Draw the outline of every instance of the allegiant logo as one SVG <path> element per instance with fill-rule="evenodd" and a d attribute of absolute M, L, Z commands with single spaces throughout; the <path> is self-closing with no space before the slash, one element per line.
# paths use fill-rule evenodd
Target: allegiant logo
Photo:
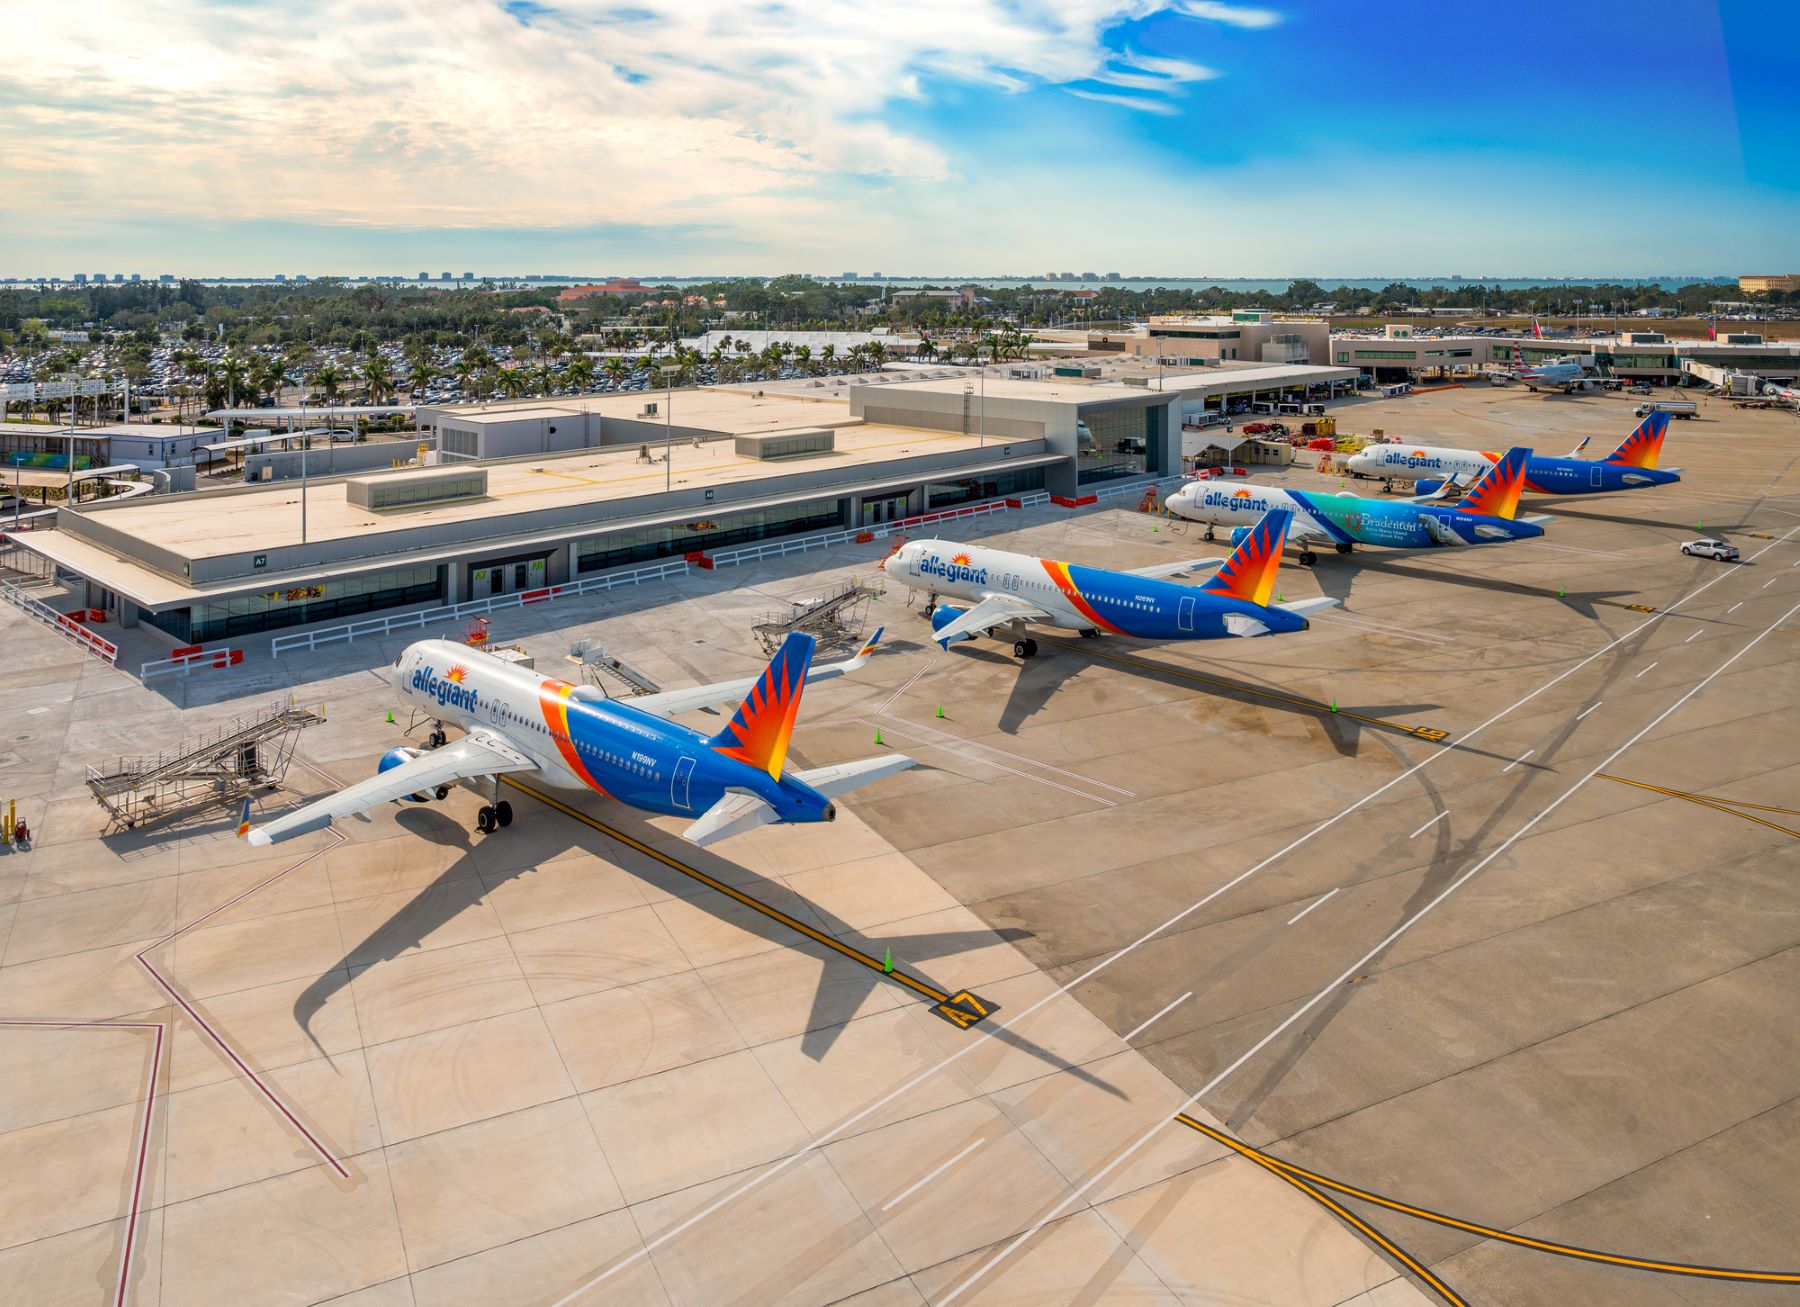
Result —
<path fill-rule="evenodd" d="M 416 670 L 411 679 L 412 688 L 442 706 L 463 711 L 474 711 L 478 703 L 478 691 L 464 686 L 447 678 L 439 678 L 432 667 L 424 666 Z"/>
<path fill-rule="evenodd" d="M 988 580 L 987 568 L 975 568 L 958 561 L 947 561 L 934 555 L 925 557 L 921 564 L 921 573 L 938 577 L 948 582 L 962 582 L 984 586 Z"/>
<path fill-rule="evenodd" d="M 1389 451 L 1386 456 L 1386 463 L 1391 466 L 1404 466 L 1410 468 L 1441 468 L 1443 461 L 1437 457 L 1429 457 L 1417 452 L 1408 454 Z"/>
<path fill-rule="evenodd" d="M 1218 490 L 1208 490 L 1201 500 L 1203 506 L 1262 512 L 1268 511 L 1270 506 L 1267 500 L 1261 497 L 1254 497 L 1247 491 L 1241 489 L 1230 493 Z"/>

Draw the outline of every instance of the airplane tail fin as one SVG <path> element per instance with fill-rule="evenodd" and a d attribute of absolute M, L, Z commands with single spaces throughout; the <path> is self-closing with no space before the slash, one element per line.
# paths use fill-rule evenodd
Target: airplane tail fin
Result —
<path fill-rule="evenodd" d="M 247 838 L 251 829 L 250 800 L 247 796 L 243 801 L 240 811 L 240 817 L 236 832 L 238 838 L 243 839 Z"/>
<path fill-rule="evenodd" d="M 1577 458 L 1590 442 L 1591 437 L 1584 436 L 1576 446 L 1564 457 L 1573 458 Z"/>
<path fill-rule="evenodd" d="M 801 633 L 790 634 L 725 728 L 708 741 L 714 752 L 752 764 L 778 779 L 782 771 L 788 746 L 795 725 L 802 692 L 816 644 L 813 636 Z"/>
<path fill-rule="evenodd" d="M 1286 509 L 1272 509 L 1263 515 L 1212 577 L 1200 587 L 1202 591 L 1263 606 L 1268 606 L 1292 514 Z"/>
<path fill-rule="evenodd" d="M 1514 518 L 1524 482 L 1526 467 L 1531 451 L 1521 447 L 1511 448 L 1478 480 L 1463 499 L 1454 506 L 1459 511 L 1508 519 Z"/>
<path fill-rule="evenodd" d="M 1605 463 L 1631 466 L 1653 471 L 1657 466 L 1662 445 L 1671 418 L 1667 412 L 1653 411 L 1645 417 L 1616 450 L 1605 459 Z"/>

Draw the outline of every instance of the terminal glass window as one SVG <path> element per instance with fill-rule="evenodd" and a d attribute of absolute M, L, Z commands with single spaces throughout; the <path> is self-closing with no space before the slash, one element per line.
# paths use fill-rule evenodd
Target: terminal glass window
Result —
<path fill-rule="evenodd" d="M 1354 356 L 1360 360 L 1372 359 L 1403 360 L 1414 360 L 1417 356 L 1415 350 L 1369 350 L 1357 349 Z M 1339 361 L 1343 361 L 1341 354 Z"/>
<path fill-rule="evenodd" d="M 1078 482 L 1085 483 L 1142 475 L 1147 471 L 1151 440 L 1155 439 L 1159 409 L 1154 407 L 1087 410 L 1078 424 Z"/>
<path fill-rule="evenodd" d="M 448 427 L 439 427 L 439 449 L 445 455 L 453 457 L 475 459 L 478 455 L 478 434 L 473 430 Z"/>
<path fill-rule="evenodd" d="M 712 515 L 701 515 L 689 521 L 610 533 L 577 543 L 577 570 L 583 572 L 649 561 L 794 534 L 844 526 L 848 501 L 831 499 Z"/>
<path fill-rule="evenodd" d="M 930 483 L 927 488 L 926 511 L 932 511 L 964 503 L 1038 491 L 1044 489 L 1044 475 L 1041 467 L 1005 473 Z"/>
<path fill-rule="evenodd" d="M 187 641 L 198 643 L 311 622 L 358 615 L 379 609 L 442 599 L 442 589 L 437 566 L 399 569 L 309 585 L 288 587 L 196 605 L 180 616 L 188 619 Z M 176 614 L 158 614 L 152 623 L 181 638 L 175 625 L 159 620 Z"/>

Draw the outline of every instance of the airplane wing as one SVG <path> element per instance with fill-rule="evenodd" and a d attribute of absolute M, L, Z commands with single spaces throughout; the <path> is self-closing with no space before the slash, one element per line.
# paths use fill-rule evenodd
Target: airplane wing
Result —
<path fill-rule="evenodd" d="M 334 819 L 362 813 L 381 804 L 468 778 L 537 769 L 536 763 L 501 737 L 489 731 L 476 731 L 453 743 L 429 751 L 264 824 L 250 828 L 246 836 L 251 845 L 267 845 L 327 827 Z"/>
<path fill-rule="evenodd" d="M 704 846 L 775 821 L 776 813 L 764 800 L 746 791 L 730 791 L 682 833 L 685 838 L 696 844 Z M 830 798 L 915 766 L 915 759 L 899 754 L 889 754 L 851 762 L 784 774 L 803 782 Z"/>
<path fill-rule="evenodd" d="M 666 718 L 692 710 L 710 710 L 716 705 L 736 706 L 748 695 L 762 677 L 760 673 L 755 676 L 635 697 L 629 700 L 630 706 Z M 805 685 L 842 676 L 860 669 L 876 649 L 885 628 L 878 628 L 852 657 L 838 662 L 810 667 Z M 604 693 L 592 687 L 580 686 L 573 691 L 571 697 L 584 698 L 604 698 Z"/>
<path fill-rule="evenodd" d="M 953 620 L 934 632 L 933 636 L 942 646 L 958 638 L 982 634 L 997 626 L 1016 621 L 1047 620 L 1052 616 L 1046 610 L 1016 597 L 990 594 Z"/>
<path fill-rule="evenodd" d="M 1149 579 L 1170 578 L 1183 578 L 1190 574 L 1200 574 L 1215 571 L 1227 560 L 1221 556 L 1172 563 L 1160 564 L 1128 571 L 1125 575 Z"/>

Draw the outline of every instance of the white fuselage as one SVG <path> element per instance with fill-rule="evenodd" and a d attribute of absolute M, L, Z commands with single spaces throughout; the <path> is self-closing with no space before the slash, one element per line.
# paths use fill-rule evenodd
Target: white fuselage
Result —
<path fill-rule="evenodd" d="M 563 684 L 456 642 L 432 639 L 408 646 L 389 673 L 401 702 L 436 720 L 456 725 L 465 733 L 478 727 L 493 731 L 533 760 L 546 782 L 567 790 L 588 788 L 562 761 L 554 719 L 545 717 L 544 703 L 561 698 Z"/>
<path fill-rule="evenodd" d="M 1064 565 L 1039 557 L 952 542 L 924 541 L 905 544 L 882 564 L 887 575 L 913 592 L 974 603 L 994 594 L 1015 595 L 1042 609 L 1049 617 L 1039 620 L 1062 629 L 1079 630 L 1093 627 L 1093 620 L 1079 612 L 1057 579 Z"/>
<path fill-rule="evenodd" d="M 1410 482 L 1421 480 L 1455 480 L 1465 486 L 1471 485 L 1492 467 L 1494 461 L 1479 452 L 1443 447 L 1426 447 L 1401 444 L 1367 446 L 1346 459 L 1346 466 L 1351 472 L 1361 476 Z"/>

